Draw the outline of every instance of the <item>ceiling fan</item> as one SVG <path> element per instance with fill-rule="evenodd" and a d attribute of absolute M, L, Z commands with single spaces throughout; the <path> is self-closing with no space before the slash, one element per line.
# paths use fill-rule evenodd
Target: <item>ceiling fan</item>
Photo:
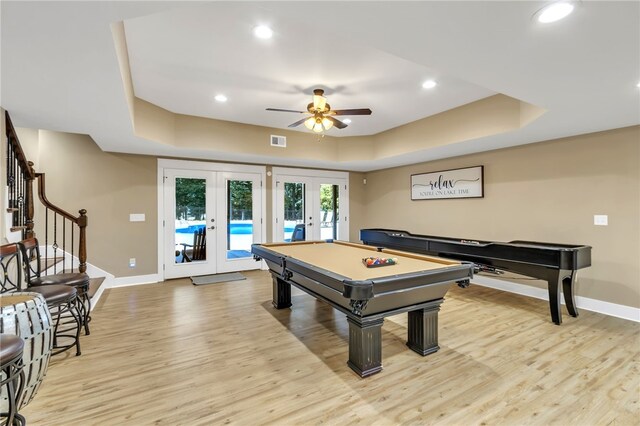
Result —
<path fill-rule="evenodd" d="M 318 133 L 329 129 L 334 126 L 339 129 L 347 128 L 347 124 L 333 117 L 340 115 L 371 115 L 372 111 L 368 108 L 352 109 L 332 110 L 324 96 L 324 90 L 320 89 L 314 89 L 313 102 L 308 104 L 307 111 L 303 111 L 273 108 L 267 108 L 266 110 L 271 111 L 290 112 L 308 114 L 312 114 L 312 116 L 303 118 L 287 126 L 290 128 L 296 127 L 303 123 L 308 129 Z"/>

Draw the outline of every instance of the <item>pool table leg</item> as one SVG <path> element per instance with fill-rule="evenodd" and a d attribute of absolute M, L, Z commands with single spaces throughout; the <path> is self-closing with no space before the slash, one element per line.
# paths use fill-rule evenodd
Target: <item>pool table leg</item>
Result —
<path fill-rule="evenodd" d="M 349 359 L 347 363 L 349 367 L 362 377 L 366 377 L 379 372 L 382 370 L 382 349 L 381 330 L 384 320 L 383 318 L 371 319 L 356 319 L 349 316 L 347 318 L 349 326 Z"/>
<path fill-rule="evenodd" d="M 408 312 L 408 337 L 407 346 L 420 355 L 425 356 L 439 350 L 438 339 L 438 313 L 443 299 L 434 301 L 433 305 L 413 311 Z"/>
<path fill-rule="evenodd" d="M 284 309 L 292 306 L 291 299 L 291 285 L 274 274 L 272 277 L 273 279 L 273 306 L 277 309 Z"/>

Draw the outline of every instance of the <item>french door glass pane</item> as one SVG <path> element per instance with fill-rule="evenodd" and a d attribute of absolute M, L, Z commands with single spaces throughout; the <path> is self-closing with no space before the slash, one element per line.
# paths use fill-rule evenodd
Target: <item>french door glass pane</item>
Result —
<path fill-rule="evenodd" d="M 205 230 L 206 226 L 206 210 L 205 206 L 206 194 L 206 179 L 196 178 L 176 178 L 175 183 L 175 246 L 176 250 L 175 263 L 198 261 L 202 261 L 206 260 Z"/>
<path fill-rule="evenodd" d="M 338 209 L 339 205 L 339 185 L 329 184 L 320 184 L 320 222 L 321 220 L 320 236 L 322 240 L 339 238 L 338 231 L 338 227 L 339 213 Z"/>
<path fill-rule="evenodd" d="M 306 186 L 304 183 L 288 182 L 284 182 L 284 230 L 283 241 L 291 241 L 292 236 L 295 225 L 304 223 L 305 207 L 305 194 Z"/>
<path fill-rule="evenodd" d="M 253 192 L 252 181 L 234 180 L 227 180 L 227 255 L 227 259 L 242 258 L 251 257 L 251 245 L 253 242 L 253 213 L 252 209 L 253 203 Z"/>

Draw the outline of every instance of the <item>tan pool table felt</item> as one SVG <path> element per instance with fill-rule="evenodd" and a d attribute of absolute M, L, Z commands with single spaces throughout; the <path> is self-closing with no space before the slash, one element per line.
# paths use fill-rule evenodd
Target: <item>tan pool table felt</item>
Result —
<path fill-rule="evenodd" d="M 339 241 L 332 243 L 316 242 L 276 243 L 266 244 L 262 246 L 279 253 L 344 276 L 354 280 L 363 280 L 448 267 L 460 265 L 460 262 L 384 249 L 381 253 L 374 247 Z M 377 257 L 390 257 L 399 259 L 397 264 L 375 268 L 368 268 L 363 264 L 362 259 L 370 256 Z"/>

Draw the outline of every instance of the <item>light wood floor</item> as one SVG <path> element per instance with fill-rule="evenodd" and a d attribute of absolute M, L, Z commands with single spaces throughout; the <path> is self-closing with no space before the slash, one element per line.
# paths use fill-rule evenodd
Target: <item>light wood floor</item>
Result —
<path fill-rule="evenodd" d="M 362 380 L 347 367 L 348 327 L 344 315 L 294 289 L 292 309 L 276 311 L 271 307 L 271 281 L 267 271 L 246 272 L 247 280 L 194 287 L 186 280 L 108 290 L 93 314 L 92 335 L 82 338 L 83 355 L 55 357 L 39 394 L 22 412 L 30 425 L 212 425 L 229 423 L 243 425 L 276 424 L 384 424 L 503 425 L 538 424 L 579 425 L 640 424 L 640 324 L 583 311 L 578 319 L 566 316 L 562 327 L 551 324 L 546 302 L 476 286 L 451 289 L 440 313 L 440 351 L 423 358 L 406 348 L 406 314 L 389 318 L 383 327 L 383 372 Z"/>

